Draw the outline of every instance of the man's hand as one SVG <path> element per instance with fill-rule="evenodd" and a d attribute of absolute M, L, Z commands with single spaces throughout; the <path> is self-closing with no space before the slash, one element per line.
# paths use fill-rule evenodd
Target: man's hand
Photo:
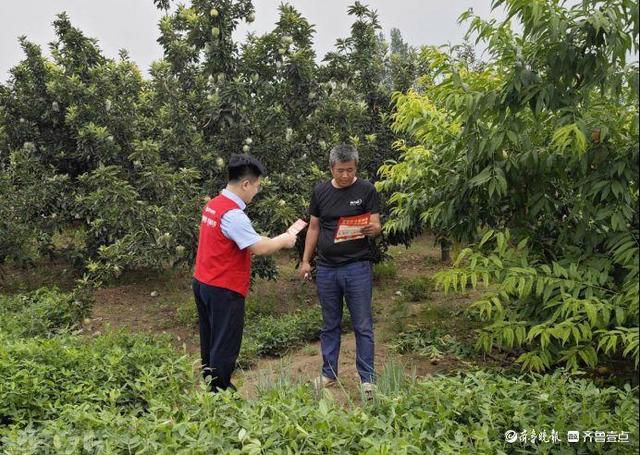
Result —
<path fill-rule="evenodd" d="M 380 223 L 371 222 L 362 228 L 361 231 L 364 234 L 368 236 L 374 237 L 380 234 L 381 230 L 381 227 Z"/>
<path fill-rule="evenodd" d="M 278 236 L 272 238 L 264 237 L 260 240 L 249 247 L 250 251 L 254 254 L 260 256 L 273 254 L 279 250 L 286 248 L 294 248 L 297 239 L 295 235 L 286 232 Z"/>
<path fill-rule="evenodd" d="M 309 262 L 302 262 L 299 269 L 299 276 L 303 279 L 307 280 L 311 280 L 311 266 Z"/>
<path fill-rule="evenodd" d="M 295 245 L 297 239 L 296 235 L 293 234 L 289 232 L 285 232 L 279 237 L 282 237 L 284 242 L 284 248 L 293 248 Z"/>

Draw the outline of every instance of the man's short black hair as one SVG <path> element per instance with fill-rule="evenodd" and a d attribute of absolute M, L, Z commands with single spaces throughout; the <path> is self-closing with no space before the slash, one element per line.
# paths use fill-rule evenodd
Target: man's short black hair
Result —
<path fill-rule="evenodd" d="M 247 178 L 254 180 L 261 176 L 266 174 L 266 169 L 264 165 L 254 157 L 248 154 L 232 154 L 229 160 L 228 167 L 228 178 L 230 182 L 237 182 L 243 179 Z"/>

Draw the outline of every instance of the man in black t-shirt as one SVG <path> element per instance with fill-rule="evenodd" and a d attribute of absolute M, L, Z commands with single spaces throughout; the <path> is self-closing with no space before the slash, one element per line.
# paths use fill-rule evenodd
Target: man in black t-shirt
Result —
<path fill-rule="evenodd" d="M 317 249 L 317 268 L 316 283 L 323 316 L 323 327 L 321 333 L 321 347 L 323 359 L 322 375 L 316 380 L 316 386 L 323 387 L 333 385 L 337 379 L 343 305 L 344 299 L 351 315 L 356 341 L 356 365 L 365 394 L 369 397 L 373 394 L 375 378 L 374 363 L 374 343 L 371 301 L 372 297 L 372 274 L 370 238 L 378 235 L 381 231 L 379 199 L 377 191 L 371 183 L 357 178 L 358 152 L 352 145 L 338 145 L 330 151 L 330 163 L 333 180 L 318 184 L 312 194 L 309 212 L 310 220 L 300 272 L 302 278 L 309 278 L 311 270 L 310 262 Z"/>

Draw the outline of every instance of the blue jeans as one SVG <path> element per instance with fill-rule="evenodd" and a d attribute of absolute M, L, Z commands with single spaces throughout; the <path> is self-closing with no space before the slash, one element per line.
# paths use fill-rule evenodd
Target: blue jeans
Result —
<path fill-rule="evenodd" d="M 341 328 L 343 309 L 343 299 L 345 300 L 351 316 L 356 342 L 356 367 L 362 382 L 375 382 L 374 361 L 374 343 L 372 309 L 372 292 L 373 276 L 371 263 L 367 261 L 360 261 L 337 267 L 330 267 L 319 265 L 317 269 L 316 281 L 319 299 L 322 308 L 323 324 L 320 337 L 323 360 L 322 375 L 328 378 L 336 379 L 338 372 L 338 361 L 341 339 Z"/>

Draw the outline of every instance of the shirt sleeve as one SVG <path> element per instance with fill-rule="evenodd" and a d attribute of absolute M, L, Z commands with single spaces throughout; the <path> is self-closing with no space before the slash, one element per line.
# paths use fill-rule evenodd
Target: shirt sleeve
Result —
<path fill-rule="evenodd" d="M 225 213 L 221 220 L 221 229 L 225 237 L 235 242 L 239 249 L 243 250 L 261 240 L 261 236 L 255 231 L 248 216 L 241 209 L 232 209 Z"/>
<path fill-rule="evenodd" d="M 371 185 L 368 196 L 366 199 L 366 204 L 365 208 L 367 212 L 374 214 L 380 213 L 380 202 L 379 195 L 375 187 L 376 186 Z"/>
<path fill-rule="evenodd" d="M 318 190 L 318 187 L 316 186 L 313 191 L 311 197 L 309 209 L 309 215 L 319 218 L 320 216 L 320 211 L 319 207 L 317 194 Z"/>

